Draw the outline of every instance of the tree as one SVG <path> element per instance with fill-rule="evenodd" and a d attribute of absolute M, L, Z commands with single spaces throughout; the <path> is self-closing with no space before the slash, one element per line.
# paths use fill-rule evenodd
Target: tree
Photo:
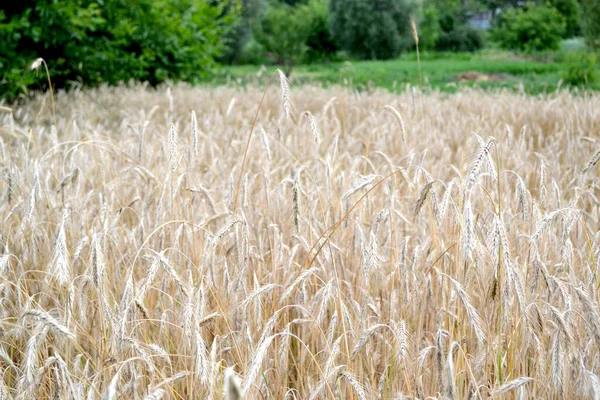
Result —
<path fill-rule="evenodd" d="M 512 8 L 502 13 L 499 23 L 492 33 L 493 38 L 499 43 L 502 48 L 508 49 L 523 50 L 529 52 L 544 50 L 557 50 L 560 46 L 561 38 L 564 34 L 566 25 L 563 17 L 555 8 L 544 5 L 530 6 L 526 9 Z"/>
<path fill-rule="evenodd" d="M 113 84 L 132 79 L 148 82 L 155 85 L 170 79 L 194 81 L 205 75 L 215 64 L 215 57 L 224 50 L 224 37 L 235 21 L 237 14 L 236 2 L 225 0 L 115 0 L 102 2 L 91 0 L 23 0 L 19 2 L 5 2 L 0 8 L 0 92 L 5 97 L 13 97 L 32 89 L 44 89 L 46 84 L 43 76 L 36 76 L 29 68 L 33 60 L 41 57 L 47 62 L 52 76 L 53 85 L 58 88 L 67 86 L 69 82 L 80 81 L 87 85 L 96 85 L 102 82 Z"/>
<path fill-rule="evenodd" d="M 579 9 L 578 0 L 528 0 L 524 1 L 520 0 L 469 0 L 479 2 L 493 12 L 494 21 L 495 19 L 497 10 L 507 11 L 511 8 L 527 8 L 533 5 L 546 5 L 554 8 L 565 18 L 566 28 L 563 37 L 569 38 L 577 35 L 580 31 L 579 18 L 578 19 Z"/>
<path fill-rule="evenodd" d="M 565 21 L 565 31 L 563 37 L 567 38 L 571 38 L 576 36 L 580 33 L 579 12 L 579 6 L 577 0 L 543 0 L 542 4 L 546 4 L 550 6 L 555 8 L 563 17 Z"/>
<path fill-rule="evenodd" d="M 448 32 L 443 32 L 436 41 L 435 48 L 439 51 L 464 52 L 473 52 L 482 48 L 484 44 L 484 40 L 480 31 L 468 25 L 464 24 L 459 26 Z"/>
<path fill-rule="evenodd" d="M 295 6 L 308 3 L 307 2 L 307 0 L 276 0 L 282 3 L 287 4 L 291 6 Z"/>
<path fill-rule="evenodd" d="M 467 23 L 469 17 L 472 13 L 482 9 L 483 5 L 473 0 L 424 0 L 421 13 L 421 26 L 419 30 L 423 39 L 423 49 L 435 49 L 439 51 L 475 51 L 483 47 L 483 37 L 481 32 L 470 26 Z"/>
<path fill-rule="evenodd" d="M 412 46 L 410 18 L 416 11 L 415 3 L 410 0 L 330 0 L 330 27 L 334 38 L 341 48 L 346 50 L 355 57 L 366 59 L 388 59 L 396 57 L 404 50 Z"/>
<path fill-rule="evenodd" d="M 252 26 L 256 24 L 260 19 L 265 10 L 266 6 L 265 0 L 241 0 L 241 15 L 235 27 L 225 39 L 227 45 L 227 49 L 220 58 L 220 61 L 229 64 L 239 61 L 239 59 L 252 36 Z"/>
<path fill-rule="evenodd" d="M 421 49 L 427 50 L 431 50 L 435 48 L 435 45 L 442 32 L 440 24 L 440 13 L 438 9 L 435 5 L 428 3 L 423 3 L 420 14 L 418 31 L 419 35 L 419 44 Z"/>
<path fill-rule="evenodd" d="M 319 61 L 327 61 L 337 52 L 338 48 L 331 33 L 329 25 L 328 0 L 311 0 L 305 5 L 300 7 L 302 8 L 303 18 L 307 19 L 308 32 L 308 36 L 306 40 L 307 50 L 306 57 L 308 62 Z"/>
<path fill-rule="evenodd" d="M 497 17 L 497 11 L 507 9 L 512 7 L 516 7 L 523 2 L 519 0 L 482 0 L 483 4 L 492 12 L 492 20 L 495 21 Z"/>
<path fill-rule="evenodd" d="M 256 39 L 265 49 L 269 53 L 276 57 L 276 63 L 283 65 L 285 74 L 289 76 L 293 68 L 302 58 L 306 52 L 307 48 L 306 42 L 309 34 L 309 21 L 303 16 L 303 7 L 293 7 L 285 3 L 273 2 L 272 1 L 261 21 L 254 26 L 254 34 Z"/>
<path fill-rule="evenodd" d="M 596 50 L 600 50 L 600 0 L 581 0 L 581 15 L 582 29 L 586 42 L 590 49 Z"/>

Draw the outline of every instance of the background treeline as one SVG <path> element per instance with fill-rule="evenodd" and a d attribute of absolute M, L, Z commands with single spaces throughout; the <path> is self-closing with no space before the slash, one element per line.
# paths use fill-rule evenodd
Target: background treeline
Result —
<path fill-rule="evenodd" d="M 193 81 L 205 76 L 215 64 L 215 58 L 226 50 L 226 37 L 238 21 L 240 4 L 226 0 L 20 0 L 2 2 L 0 8 L 0 97 L 12 97 L 31 88 L 45 88 L 45 77 L 27 69 L 38 56 L 46 61 L 51 71 L 53 86 L 60 87 L 76 84 L 94 85 L 104 82 L 112 84 L 132 79 L 157 84 L 167 79 Z"/>
<path fill-rule="evenodd" d="M 271 61 L 290 66 L 300 60 L 306 62 L 329 60 L 339 58 L 368 59 L 389 59 L 414 48 L 415 44 L 411 30 L 411 20 L 415 20 L 418 28 L 420 50 L 434 51 L 472 52 L 483 48 L 487 41 L 502 48 L 528 51 L 551 50 L 557 49 L 562 39 L 582 35 L 582 30 L 589 34 L 590 44 L 597 46 L 594 42 L 600 19 L 600 2 L 596 0 L 548 0 L 526 1 L 501 0 L 254 0 L 244 0 L 241 7 L 252 12 L 243 12 L 241 25 L 245 26 L 234 39 L 236 52 L 228 58 L 228 62 L 249 63 L 263 63 Z M 488 33 L 469 24 L 471 16 L 487 11 L 491 16 L 493 29 Z"/>
<path fill-rule="evenodd" d="M 415 48 L 411 21 L 415 22 L 418 31 L 420 51 L 471 52 L 488 45 L 508 49 L 529 52 L 557 49 L 564 38 L 584 35 L 589 49 L 600 49 L 600 0 L 547 0 L 525 1 L 503 0 L 22 0 L 0 4 L 0 97 L 13 98 L 32 89 L 45 88 L 45 77 L 28 68 L 37 57 L 44 58 L 52 72 L 53 83 L 57 88 L 80 84 L 95 85 L 104 82 L 111 84 L 132 79 L 156 85 L 168 79 L 194 82 L 205 78 L 217 63 L 232 64 L 279 64 L 289 74 L 296 64 L 358 59 L 390 59 Z M 492 30 L 484 31 L 475 28 L 468 22 L 472 16 L 485 11 L 491 13 Z"/>

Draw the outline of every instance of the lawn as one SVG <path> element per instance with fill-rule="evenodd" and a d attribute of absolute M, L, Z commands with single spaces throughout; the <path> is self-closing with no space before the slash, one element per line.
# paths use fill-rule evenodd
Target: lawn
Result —
<path fill-rule="evenodd" d="M 547 54 L 526 57 L 508 53 L 488 51 L 480 54 L 441 54 L 423 55 L 421 61 L 421 75 L 419 71 L 419 64 L 414 54 L 408 54 L 394 60 L 386 61 L 350 61 L 305 65 L 301 65 L 293 69 L 291 76 L 293 83 L 319 82 L 325 85 L 338 84 L 364 90 L 373 86 L 385 88 L 394 91 L 403 90 L 405 84 L 418 85 L 422 82 L 423 86 L 453 93 L 459 86 L 475 86 L 485 88 L 507 88 L 524 91 L 531 94 L 537 94 L 554 90 L 562 84 L 561 80 L 567 64 L 563 53 Z M 263 67 L 250 65 L 243 66 L 224 66 L 213 75 L 213 82 L 220 84 L 233 81 L 244 84 L 251 83 L 265 83 L 278 66 Z M 600 84 L 596 82 L 587 87 L 596 90 L 600 89 Z"/>

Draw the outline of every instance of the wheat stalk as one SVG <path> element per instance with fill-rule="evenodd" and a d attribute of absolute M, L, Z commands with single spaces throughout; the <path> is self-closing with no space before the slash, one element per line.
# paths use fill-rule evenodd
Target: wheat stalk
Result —
<path fill-rule="evenodd" d="M 279 76 L 282 101 L 283 108 L 286 119 L 290 120 L 291 116 L 291 112 L 292 108 L 290 99 L 289 90 L 289 85 L 288 80 L 283 72 L 279 69 L 277 69 L 278 76 Z"/>
<path fill-rule="evenodd" d="M 321 141 L 320 137 L 320 133 L 317 125 L 316 120 L 313 115 L 308 111 L 304 111 L 303 115 L 307 120 L 309 123 L 311 131 L 315 144 L 319 145 Z"/>
<path fill-rule="evenodd" d="M 593 166 L 597 163 L 600 158 L 600 151 L 597 151 L 592 157 L 584 167 L 582 170 L 583 175 L 584 174 L 591 170 Z"/>
<path fill-rule="evenodd" d="M 38 93 L 7 106 L 13 112 L 0 114 L 0 353 L 0 395 L 8 399 L 55 398 L 242 398 L 334 399 L 339 398 L 595 398 L 600 392 L 597 354 L 600 343 L 598 288 L 600 203 L 594 160 L 581 177 L 572 172 L 583 167 L 597 125 L 600 96 L 592 91 L 582 96 L 563 90 L 550 96 L 456 88 L 456 93 L 422 92 L 417 120 L 402 111 L 414 100 L 417 89 L 395 85 L 395 91 L 353 90 L 348 87 L 307 85 L 296 89 L 292 105 L 289 83 L 284 79 L 285 95 L 273 97 L 249 83 L 209 88 L 183 84 L 150 90 L 136 84 L 57 93 L 55 122 L 48 97 Z M 475 153 L 463 169 L 468 132 L 485 132 L 486 137 L 475 136 Z M 261 141 L 254 143 L 239 132 L 257 127 Z M 179 136 L 182 124 L 190 130 L 184 147 Z M 293 108 L 312 112 L 297 122 Z"/>
<path fill-rule="evenodd" d="M 388 111 L 395 117 L 399 124 L 401 129 L 402 137 L 404 143 L 406 143 L 406 134 L 404 121 L 402 117 L 398 111 L 393 107 L 390 105 L 385 105 L 387 106 L 383 106 L 384 110 Z"/>

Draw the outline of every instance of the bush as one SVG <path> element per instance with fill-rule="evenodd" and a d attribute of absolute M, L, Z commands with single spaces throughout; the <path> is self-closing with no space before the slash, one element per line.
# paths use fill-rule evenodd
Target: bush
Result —
<path fill-rule="evenodd" d="M 330 25 L 333 36 L 342 49 L 346 50 L 353 56 L 364 59 L 388 59 L 396 57 L 403 51 L 413 46 L 410 20 L 416 9 L 415 4 L 410 0 L 330 0 Z"/>
<path fill-rule="evenodd" d="M 565 32 L 565 20 L 555 8 L 544 5 L 537 5 L 526 9 L 514 8 L 510 9 L 502 14 L 498 24 L 492 34 L 493 38 L 499 43 L 500 47 L 506 49 L 521 50 L 529 52 L 545 50 L 556 50 L 560 47 L 561 39 Z"/>
<path fill-rule="evenodd" d="M 571 53 L 567 61 L 567 68 L 564 72 L 562 78 L 565 83 L 574 86 L 578 86 L 587 85 L 595 81 L 596 63 L 596 57 L 594 54 L 578 53 Z"/>
<path fill-rule="evenodd" d="M 582 29 L 587 44 L 590 49 L 600 50 L 600 0 L 581 0 L 581 13 Z"/>
<path fill-rule="evenodd" d="M 0 91 L 5 98 L 12 98 L 31 89 L 42 89 L 46 87 L 45 78 L 29 70 L 30 63 L 39 56 L 45 59 L 51 72 L 53 85 L 58 88 L 67 86 L 70 81 L 80 80 L 86 85 L 94 85 L 104 82 L 112 84 L 131 79 L 150 82 L 153 86 L 169 79 L 193 81 L 205 75 L 215 63 L 214 58 L 224 50 L 224 36 L 235 21 L 237 10 L 234 3 L 224 0 L 119 0 L 95 2 L 89 0 L 23 0 L 3 6 L 0 18 Z"/>
<path fill-rule="evenodd" d="M 448 32 L 443 32 L 436 41 L 435 46 L 438 51 L 468 52 L 472 52 L 483 48 L 484 42 L 481 32 L 472 27 L 465 25 L 456 28 Z"/>

